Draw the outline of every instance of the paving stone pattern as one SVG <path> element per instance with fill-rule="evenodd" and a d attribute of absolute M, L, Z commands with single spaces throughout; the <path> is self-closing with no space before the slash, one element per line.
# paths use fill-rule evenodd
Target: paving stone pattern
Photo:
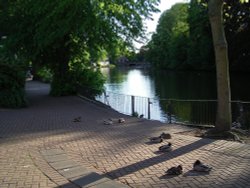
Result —
<path fill-rule="evenodd" d="M 119 188 L 128 188 L 128 186 L 122 184 L 111 180 L 111 179 L 105 177 L 87 169 L 86 167 L 80 166 L 80 164 L 68 158 L 64 151 L 61 149 L 48 149 L 46 150 L 42 150 L 41 153 L 42 155 L 51 167 L 56 171 L 71 182 L 76 185 L 76 186 L 89 188 L 94 187 L 100 187 L 104 188 L 108 187 Z"/>
<path fill-rule="evenodd" d="M 78 97 L 64 97 L 56 98 L 48 96 L 49 85 L 32 81 L 25 84 L 30 104 L 28 108 L 18 109 L 0 109 L 0 187 L 33 187 L 43 188 L 52 187 L 82 187 L 86 186 L 99 187 L 109 187 L 122 185 L 132 187 L 205 187 L 250 187 L 250 145 L 221 140 L 203 139 L 177 134 L 190 129 L 184 126 L 164 124 L 160 122 L 134 118 L 120 114 L 111 109 L 83 100 Z M 192 164 L 197 158 L 213 167 L 211 173 L 196 173 L 192 171 Z M 148 144 L 148 137 L 159 135 L 162 131 L 172 133 L 172 138 L 161 144 Z M 164 173 L 169 167 L 183 164 L 184 172 L 179 176 L 168 176 Z M 109 118 L 119 118 L 124 117 L 126 122 L 122 124 L 104 125 L 103 121 Z M 158 153 L 158 147 L 170 141 L 173 145 L 173 151 L 166 153 Z M 81 116 L 81 122 L 73 122 L 74 118 Z M 83 175 L 82 171 L 87 171 Z"/>

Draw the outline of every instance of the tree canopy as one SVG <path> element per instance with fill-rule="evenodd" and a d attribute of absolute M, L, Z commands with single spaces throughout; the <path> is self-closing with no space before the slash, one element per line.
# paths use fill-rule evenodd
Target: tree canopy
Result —
<path fill-rule="evenodd" d="M 10 56 L 23 59 L 23 63 L 27 64 L 31 62 L 36 66 L 41 66 L 46 65 L 52 70 L 53 76 L 51 94 L 56 96 L 72 94 L 76 93 L 77 87 L 82 86 L 92 87 L 100 91 L 103 81 L 98 70 L 91 68 L 91 63 L 96 61 L 103 50 L 114 53 L 115 44 L 119 43 L 132 44 L 132 40 L 143 35 L 144 31 L 143 20 L 150 18 L 152 12 L 159 11 L 156 7 L 160 0 L 129 0 L 125 1 L 115 0 L 57 0 L 53 1 L 47 0 L 18 0 L 10 1 L 0 0 L 0 35 L 6 37 L 0 41 L 3 52 L 1 56 Z"/>
<path fill-rule="evenodd" d="M 67 41 L 66 45 L 81 44 L 93 48 L 106 47 L 119 37 L 128 42 L 131 42 L 133 38 L 141 35 L 143 30 L 142 19 L 146 19 L 150 16 L 150 12 L 157 11 L 155 7 L 159 0 L 149 1 L 132 1 L 91 0 L 78 0 L 74 1 L 68 0 L 57 0 L 53 1 L 45 0 L 31 0 L 5 1 L 1 0 L 2 7 L 0 24 L 2 25 L 1 32 L 6 34 L 10 38 L 12 39 L 11 44 L 15 51 L 28 49 L 28 56 L 35 56 L 43 51 L 47 48 L 53 46 L 54 49 L 63 41 Z"/>
<path fill-rule="evenodd" d="M 152 39 L 148 45 L 149 49 L 148 53 L 148 57 L 151 62 L 155 63 L 156 66 L 166 68 L 174 68 L 178 67 L 182 65 L 186 59 L 187 44 L 186 41 L 189 34 L 189 27 L 187 23 L 187 18 L 188 4 L 179 3 L 173 6 L 170 10 L 166 10 L 161 16 L 158 22 L 158 27 L 157 25 L 156 33 L 152 35 Z"/>
<path fill-rule="evenodd" d="M 224 14 L 225 30 L 228 43 L 229 57 L 231 69 L 235 70 L 246 71 L 250 71 L 249 58 L 250 60 L 250 8 L 250 4 L 248 0 L 233 1 L 234 0 L 227 0 L 224 6 Z"/>
<path fill-rule="evenodd" d="M 152 36 L 151 40 L 147 45 L 149 50 L 147 54 L 148 59 L 152 64 L 162 68 L 173 69 L 215 70 L 215 62 L 211 28 L 208 16 L 208 7 L 207 0 L 192 0 L 187 4 L 175 4 L 170 10 L 166 10 L 161 16 L 156 31 Z M 230 70 L 250 71 L 249 59 L 250 49 L 250 40 L 248 40 L 250 35 L 250 5 L 249 1 L 236 0 L 224 0 L 223 13 L 223 22 L 228 43 Z M 186 27 L 179 27 L 179 29 L 175 29 L 177 25 L 183 25 Z"/>

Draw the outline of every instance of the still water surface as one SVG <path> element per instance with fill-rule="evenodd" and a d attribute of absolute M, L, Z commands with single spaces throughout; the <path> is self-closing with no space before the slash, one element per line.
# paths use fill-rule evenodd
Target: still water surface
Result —
<path fill-rule="evenodd" d="M 115 68 L 115 69 L 104 68 L 101 70 L 104 76 L 105 75 L 107 79 L 105 85 L 107 91 L 113 92 L 118 94 L 131 95 L 152 98 L 155 100 L 164 99 L 205 100 L 216 100 L 216 78 L 215 73 L 209 72 L 189 72 L 185 71 L 181 72 L 171 71 L 153 71 L 146 69 Z M 250 80 L 250 76 L 246 74 L 231 74 L 231 80 L 232 100 L 250 101 L 250 86 L 249 82 Z M 166 109 L 158 102 L 157 106 L 152 113 L 151 118 L 161 120 L 166 120 Z"/>

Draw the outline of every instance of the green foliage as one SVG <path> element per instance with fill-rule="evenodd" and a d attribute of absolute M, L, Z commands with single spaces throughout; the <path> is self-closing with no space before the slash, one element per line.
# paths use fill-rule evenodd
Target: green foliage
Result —
<path fill-rule="evenodd" d="M 63 78 L 58 76 L 57 77 L 55 73 L 51 84 L 51 89 L 50 94 L 53 96 L 60 96 L 75 95 L 77 91 L 76 90 L 76 89 L 72 83 L 70 79 L 72 77 L 68 74 L 63 77 Z"/>
<path fill-rule="evenodd" d="M 139 116 L 138 112 L 133 112 L 132 115 L 134 117 L 139 117 Z"/>
<path fill-rule="evenodd" d="M 249 58 L 250 60 L 250 5 L 249 1 L 243 0 L 241 2 L 233 0 L 228 0 L 226 4 L 224 6 L 224 11 L 225 29 L 228 45 L 228 51 L 230 63 L 230 70 L 250 71 Z"/>
<path fill-rule="evenodd" d="M 92 97 L 96 95 L 101 93 L 103 90 L 103 85 L 105 81 L 103 76 L 99 70 L 100 69 L 92 69 L 90 65 L 88 66 L 87 67 L 85 63 L 75 62 L 71 62 L 69 68 L 69 69 L 66 74 L 63 75 L 63 78 L 57 78 L 61 75 L 55 72 L 54 75 L 52 83 L 51 95 L 55 96 L 74 95 L 78 93 L 79 92 L 84 95 L 90 97 Z"/>
<path fill-rule="evenodd" d="M 191 0 L 190 5 L 189 12 L 188 21 L 190 28 L 190 35 L 188 43 L 189 43 L 188 56 L 188 64 L 195 69 L 210 69 L 214 68 L 214 52 L 212 40 L 212 35 L 208 16 L 207 11 L 208 13 L 208 8 L 206 2 L 202 0 Z"/>
<path fill-rule="evenodd" d="M 104 89 L 104 85 L 105 80 L 103 76 L 99 70 L 88 69 L 84 69 L 79 77 L 80 79 L 78 86 L 78 92 L 79 92 L 84 95 L 89 97 L 92 98 L 97 95 L 102 93 Z"/>
<path fill-rule="evenodd" d="M 92 97 L 98 94 L 101 94 L 104 88 L 103 87 L 105 80 L 103 76 L 98 68 L 95 69 L 91 68 L 91 65 L 87 66 L 83 63 L 81 64 L 72 62 L 71 64 L 70 71 L 71 78 L 73 82 L 76 92 L 80 92 L 80 93 L 89 97 Z"/>
<path fill-rule="evenodd" d="M 109 59 L 110 63 L 116 64 L 115 63 L 119 60 L 119 58 L 123 57 L 130 58 L 133 52 L 133 51 L 129 49 L 129 44 L 128 44 L 122 40 L 116 40 L 118 41 L 114 41 L 111 45 L 110 43 L 108 50 L 106 51 L 108 51 Z"/>
<path fill-rule="evenodd" d="M 173 69 L 175 68 L 184 66 L 187 60 L 187 53 L 188 45 L 187 41 L 189 34 L 189 27 L 187 21 L 188 13 L 187 15 L 188 8 L 188 4 L 180 3 L 174 5 L 170 10 L 166 10 L 161 16 L 158 23 L 157 29 L 155 34 L 153 34 L 152 39 L 148 45 L 149 50 L 147 55 L 147 59 L 155 64 L 156 66 L 164 68 L 169 68 Z"/>
<path fill-rule="evenodd" d="M 150 13 L 158 10 L 154 7 L 158 4 L 159 0 L 135 1 L 131 0 L 127 1 L 114 0 L 96 0 L 92 1 L 84 0 L 77 0 L 73 2 L 70 0 L 57 0 L 53 1 L 45 0 L 33 0 L 29 1 L 23 0 L 18 1 L 4 2 L 3 11 L 0 12 L 1 16 L 0 23 L 6 26 L 0 29 L 11 38 L 11 43 L 10 47 L 14 50 L 22 50 L 23 53 L 26 52 L 28 56 L 33 57 L 39 55 L 45 48 L 53 46 L 54 49 L 60 47 L 62 39 L 66 42 L 72 42 L 70 41 L 65 41 L 65 37 L 72 36 L 78 45 L 83 43 L 93 50 L 103 47 L 106 48 L 118 39 L 125 39 L 126 42 L 132 42 L 132 38 L 141 36 L 141 32 L 143 29 L 142 20 L 147 18 L 151 15 Z"/>
<path fill-rule="evenodd" d="M 39 70 L 38 70 L 37 74 L 41 81 L 45 82 L 46 83 L 51 83 L 53 76 L 53 75 L 50 69 L 46 67 L 43 67 Z"/>
<path fill-rule="evenodd" d="M 6 62 L 2 60 L 0 60 L 0 105 L 1 107 L 14 108 L 22 107 L 26 106 L 27 102 L 26 100 L 24 88 L 25 84 L 25 68 L 16 63 L 12 62 Z"/>
<path fill-rule="evenodd" d="M 148 57 L 150 61 L 154 63 L 158 66 L 163 68 L 174 69 L 198 69 L 209 68 L 208 64 L 211 64 L 211 60 L 213 63 L 213 48 L 211 40 L 211 34 L 207 12 L 207 7 L 200 2 L 202 1 L 192 0 L 189 5 L 187 4 L 178 4 L 174 5 L 171 9 L 166 11 L 161 15 L 157 28 L 157 33 L 152 36 L 152 39 L 149 44 L 149 48 Z"/>
<path fill-rule="evenodd" d="M 159 20 L 156 32 L 152 36 L 152 38 L 148 45 L 149 50 L 146 55 L 147 59 L 157 67 L 171 69 L 214 70 L 215 68 L 215 60 L 212 36 L 210 24 L 208 17 L 208 6 L 206 0 L 191 0 L 188 5 L 175 4 L 170 10 L 166 10 L 161 16 Z M 234 70 L 249 71 L 250 69 L 249 61 L 250 57 L 250 5 L 249 1 L 229 0 L 224 1 L 224 17 L 225 31 L 228 43 L 230 70 Z"/>
<path fill-rule="evenodd" d="M 40 67 L 47 66 L 52 70 L 53 76 L 51 87 L 51 94 L 55 96 L 76 94 L 76 85 L 81 85 L 85 84 L 85 86 L 99 89 L 103 82 L 100 74 L 88 65 L 90 61 L 95 63 L 106 56 L 106 52 L 112 52 L 111 57 L 115 59 L 117 54 L 115 49 L 118 41 L 123 44 L 128 43 L 132 44 L 132 40 L 143 35 L 143 20 L 149 18 L 152 12 L 157 12 L 156 6 L 160 0 L 130 0 L 126 1 L 114 0 L 77 0 L 73 1 L 69 0 L 28 0 L 8 1 L 0 0 L 1 9 L 0 10 L 0 27 L 0 33 L 8 36 L 6 43 L 6 47 L 11 54 L 21 54 L 27 62 L 31 61 L 35 68 L 38 63 Z M 71 62 L 78 63 L 81 68 L 78 70 L 78 65 L 73 65 L 77 69 L 72 68 Z"/>

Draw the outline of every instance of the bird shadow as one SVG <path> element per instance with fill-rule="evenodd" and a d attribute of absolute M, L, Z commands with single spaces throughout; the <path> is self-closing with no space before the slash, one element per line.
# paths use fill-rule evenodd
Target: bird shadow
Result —
<path fill-rule="evenodd" d="M 190 170 L 186 172 L 182 175 L 185 177 L 196 176 L 202 176 L 207 175 L 211 172 L 200 172 L 192 170 Z"/>
<path fill-rule="evenodd" d="M 190 170 L 181 175 L 184 177 L 192 177 L 196 176 L 196 177 L 198 176 L 202 176 L 207 175 L 210 173 L 208 172 L 199 172 L 192 170 Z M 177 176 L 180 176 L 178 175 L 174 175 L 166 174 L 162 176 L 158 179 L 171 179 Z"/>
<path fill-rule="evenodd" d="M 148 142 L 145 142 L 145 144 L 149 145 L 153 145 L 160 144 L 155 142 L 150 141 L 146 141 Z"/>
<path fill-rule="evenodd" d="M 161 179 L 171 179 L 176 177 L 180 175 L 173 175 L 165 174 L 160 177 L 158 178 Z"/>
<path fill-rule="evenodd" d="M 165 153 L 166 153 L 168 152 L 163 152 L 158 150 L 153 152 L 153 153 L 157 155 L 161 155 Z"/>
<path fill-rule="evenodd" d="M 168 151 L 162 151 L 159 150 L 152 152 L 157 155 L 166 154 L 170 153 L 174 150 Z"/>

